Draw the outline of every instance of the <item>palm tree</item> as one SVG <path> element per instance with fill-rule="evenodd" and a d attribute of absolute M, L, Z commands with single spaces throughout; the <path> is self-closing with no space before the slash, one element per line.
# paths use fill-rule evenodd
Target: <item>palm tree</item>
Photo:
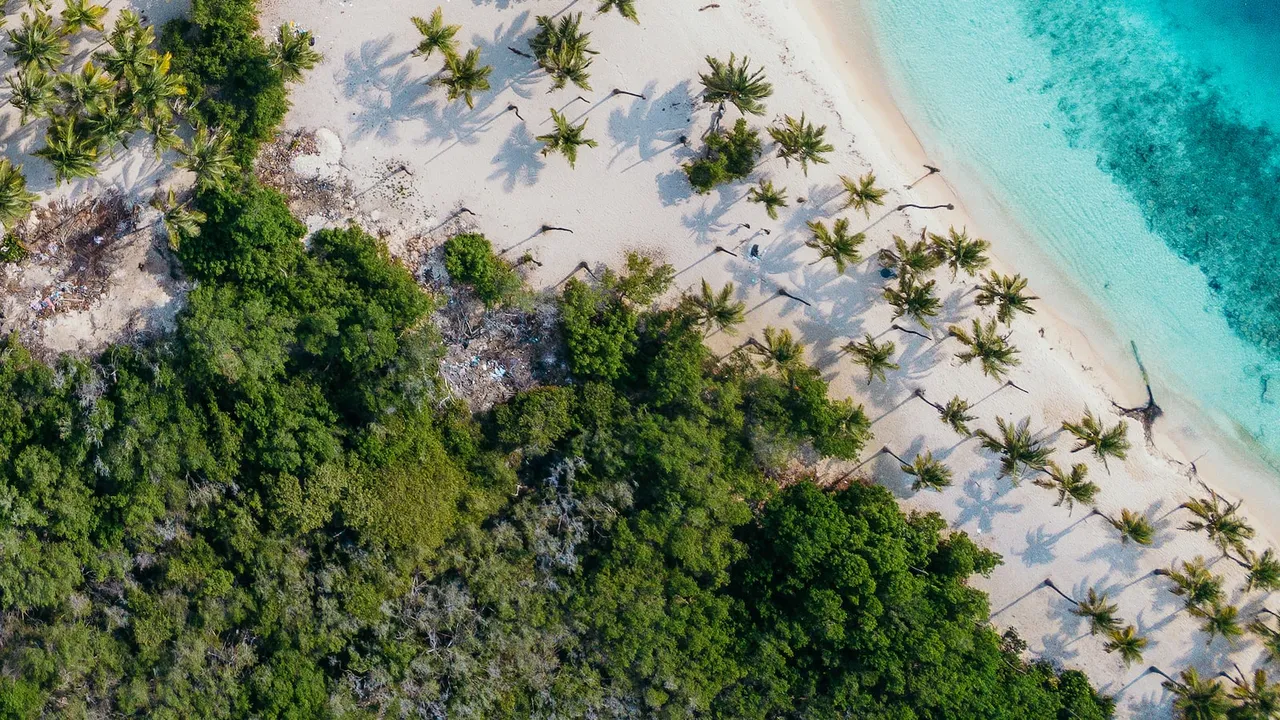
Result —
<path fill-rule="evenodd" d="M 765 81 L 765 73 L 762 68 L 754 71 L 749 71 L 749 58 L 744 56 L 740 65 L 732 52 L 727 63 L 711 56 L 705 57 L 711 72 L 700 74 L 700 80 L 704 88 L 704 100 L 708 103 L 719 104 L 722 112 L 726 103 L 733 104 L 741 113 L 760 115 L 764 113 L 763 100 L 773 93 L 771 84 Z"/>
<path fill-rule="evenodd" d="M 91 113 L 102 110 L 107 102 L 114 101 L 116 90 L 116 81 L 108 74 L 89 60 L 78 73 L 68 73 L 58 76 L 58 85 L 63 94 L 70 109 L 74 112 L 86 111 Z"/>
<path fill-rule="evenodd" d="M 868 172 L 856 180 L 844 175 L 839 176 L 847 198 L 843 209 L 852 208 L 863 211 L 868 219 L 870 215 L 870 207 L 883 205 L 887 191 L 875 185 L 876 180 L 874 172 Z"/>
<path fill-rule="evenodd" d="M 91 109 L 83 116 L 86 131 L 101 144 L 105 146 L 112 157 L 115 157 L 115 146 L 120 143 L 127 149 L 129 136 L 138 129 L 139 123 L 136 117 L 111 95 L 106 101 Z"/>
<path fill-rule="evenodd" d="M 876 343 L 873 337 L 868 333 L 861 342 L 852 341 L 845 345 L 843 349 L 852 355 L 855 363 L 865 368 L 867 372 L 867 385 L 877 378 L 882 381 L 886 381 L 886 370 L 898 370 L 899 365 L 890 360 L 896 350 L 894 342 Z"/>
<path fill-rule="evenodd" d="M 1238 501 L 1234 504 L 1226 503 L 1214 491 L 1210 490 L 1210 497 L 1190 500 L 1179 506 L 1190 511 L 1195 517 L 1181 528 L 1190 531 L 1205 531 L 1210 539 L 1226 555 L 1230 549 L 1234 549 L 1239 553 L 1243 553 L 1245 542 L 1254 536 L 1254 529 L 1237 513 L 1242 501 Z"/>
<path fill-rule="evenodd" d="M 182 159 L 175 163 L 176 167 L 188 169 L 196 174 L 196 184 L 200 189 L 220 188 L 224 185 L 227 175 L 235 170 L 236 166 L 234 158 L 229 149 L 230 139 L 228 135 L 220 131 L 210 131 L 206 126 L 199 126 L 189 145 L 179 148 Z"/>
<path fill-rule="evenodd" d="M 200 235 L 201 225 L 206 219 L 205 213 L 188 207 L 188 203 L 179 203 L 174 191 L 171 187 L 164 197 L 158 195 L 151 200 L 150 205 L 162 213 L 161 220 L 166 230 L 170 247 L 174 250 L 178 250 L 182 240 Z"/>
<path fill-rule="evenodd" d="M 1239 680 L 1231 678 L 1235 686 L 1230 692 L 1230 697 L 1239 704 L 1229 715 L 1233 720 L 1269 720 L 1280 716 L 1280 684 L 1270 683 L 1265 669 L 1257 669 L 1254 673 L 1252 684 L 1242 671 Z"/>
<path fill-rule="evenodd" d="M 296 82 L 303 79 L 303 71 L 310 70 L 323 60 L 323 56 L 312 48 L 313 40 L 310 31 L 298 31 L 291 22 L 278 27 L 276 42 L 270 46 L 271 65 L 279 71 L 282 79 L 286 83 Z"/>
<path fill-rule="evenodd" d="M 1092 502 L 1101 488 L 1087 479 L 1088 467 L 1081 463 L 1074 464 L 1068 473 L 1062 469 L 1054 462 L 1050 461 L 1045 464 L 1044 472 L 1048 478 L 1038 478 L 1033 481 L 1035 485 L 1057 491 L 1058 497 L 1055 506 L 1066 505 L 1069 511 L 1073 510 L 1075 502 L 1088 504 Z"/>
<path fill-rule="evenodd" d="M 927 451 L 922 455 L 917 455 L 913 462 L 909 464 L 900 461 L 900 467 L 903 472 L 914 478 L 911 486 L 913 491 L 918 491 L 923 488 L 939 491 L 943 488 L 949 486 L 952 481 L 952 470 L 943 463 L 933 457 L 931 451 Z"/>
<path fill-rule="evenodd" d="M 39 199 L 37 195 L 28 191 L 25 177 L 22 171 L 22 166 L 14 166 L 8 158 L 0 158 L 0 225 L 10 227 L 17 221 L 27 216 L 30 212 L 32 205 Z"/>
<path fill-rule="evenodd" d="M 156 158 L 160 159 L 165 151 L 182 147 L 183 142 L 177 133 L 177 124 L 168 119 L 154 118 L 144 118 L 141 123 L 142 128 L 151 135 L 153 148 Z"/>
<path fill-rule="evenodd" d="M 434 52 L 440 51 L 445 58 L 457 57 L 457 45 L 456 34 L 461 30 L 461 26 L 444 24 L 442 7 L 437 7 L 427 21 L 415 16 L 410 18 L 412 23 L 423 37 L 412 54 L 418 56 L 429 59 Z"/>
<path fill-rule="evenodd" d="M 755 343 L 751 345 L 752 352 L 761 355 L 764 369 L 776 369 L 780 374 L 784 375 L 803 360 L 803 346 L 794 339 L 789 329 L 778 330 L 770 326 L 764 329 L 764 343 Z"/>
<path fill-rule="evenodd" d="M 704 278 L 701 284 L 701 293 L 697 296 L 687 296 L 687 302 L 693 307 L 695 323 L 709 330 L 713 326 L 731 335 L 735 332 L 734 327 L 745 320 L 745 303 L 732 300 L 735 289 L 733 282 L 726 283 L 717 293 Z"/>
<path fill-rule="evenodd" d="M 963 271 L 971 277 L 989 264 L 989 258 L 985 255 L 991 245 L 986 241 L 978 238 L 969 238 L 966 229 L 958 232 L 951 226 L 947 235 L 929 234 L 934 252 L 951 270 L 952 280 L 956 279 L 958 272 Z"/>
<path fill-rule="evenodd" d="M 1120 629 L 1113 629 L 1109 631 L 1107 640 L 1102 647 L 1106 653 L 1118 652 L 1125 665 L 1129 666 L 1136 662 L 1141 661 L 1143 652 L 1148 644 L 1148 639 L 1138 634 L 1136 629 L 1132 624 Z"/>
<path fill-rule="evenodd" d="M 1173 594 L 1183 598 L 1185 607 L 1189 609 L 1200 607 L 1207 604 L 1218 604 L 1222 599 L 1222 580 L 1210 572 L 1203 557 L 1198 556 L 1191 561 L 1182 561 L 1181 568 L 1157 569 L 1154 574 L 1167 577 L 1174 585 L 1170 590 Z"/>
<path fill-rule="evenodd" d="M 107 39 L 112 51 L 95 53 L 95 57 L 110 74 L 118 81 L 130 80 L 137 77 L 146 68 L 156 64 L 156 54 L 152 47 L 155 40 L 153 28 L 149 26 L 143 27 L 139 16 L 131 11 L 122 9 Z"/>
<path fill-rule="evenodd" d="M 181 76 L 170 72 L 172 58 L 170 53 L 154 56 L 154 60 L 127 72 L 128 102 L 135 112 L 143 119 L 169 120 L 173 115 L 172 101 L 187 94 L 187 89 Z"/>
<path fill-rule="evenodd" d="M 899 276 L 923 276 L 931 272 L 939 266 L 942 261 L 929 247 L 923 239 L 909 244 L 900 236 L 893 235 L 894 249 L 884 248 L 879 253 L 879 261 L 882 267 L 895 271 Z"/>
<path fill-rule="evenodd" d="M 1238 608 L 1232 605 L 1223 605 L 1215 600 L 1207 609 L 1202 604 L 1189 608 L 1189 612 L 1193 615 L 1201 618 L 1204 622 L 1201 628 L 1207 635 L 1206 645 L 1211 644 L 1215 638 L 1221 636 L 1234 646 L 1237 640 L 1245 633 L 1240 625 Z"/>
<path fill-rule="evenodd" d="M 1101 516 L 1119 532 L 1122 544 L 1127 544 L 1131 541 L 1140 546 L 1150 546 L 1154 541 L 1155 529 L 1148 519 L 1141 513 L 1127 509 L 1122 509 L 1119 518 L 1113 518 L 1104 514 L 1095 507 L 1091 513 Z"/>
<path fill-rule="evenodd" d="M 92 4 L 87 0 L 66 0 L 65 8 L 61 12 L 62 26 L 61 31 L 63 35 L 73 35 L 79 33 L 86 27 L 101 32 L 105 29 L 103 19 L 108 12 L 106 7 Z"/>
<path fill-rule="evenodd" d="M 979 319 L 972 319 L 972 333 L 955 324 L 948 329 L 949 335 L 955 338 L 967 347 L 955 356 L 965 364 L 978 359 L 984 374 L 995 379 L 1002 379 L 1010 367 L 1018 365 L 1020 361 L 1016 356 L 1019 351 L 1008 344 L 1006 339 L 998 334 L 995 321 L 989 321 L 984 326 Z"/>
<path fill-rule="evenodd" d="M 94 177 L 97 173 L 96 162 L 98 158 L 99 148 L 98 140 L 85 132 L 75 116 L 55 116 L 51 121 L 46 134 L 46 146 L 32 153 L 47 160 L 53 167 L 56 181 L 59 185 L 65 180 Z"/>
<path fill-rule="evenodd" d="M 1249 623 L 1248 629 L 1256 635 L 1263 646 L 1268 661 L 1273 663 L 1280 662 L 1280 632 L 1268 626 L 1261 618 L 1261 612 L 1256 619 Z"/>
<path fill-rule="evenodd" d="M 838 274 L 843 274 L 848 266 L 861 261 L 861 256 L 858 249 L 866 239 L 865 233 L 857 233 L 852 235 L 848 234 L 849 224 L 847 219 L 841 218 L 835 221 L 832 229 L 828 230 L 822 221 L 812 221 L 807 224 L 812 233 L 812 238 L 805 243 L 806 247 L 817 250 L 821 255 L 813 264 L 829 258 L 835 266 Z"/>
<path fill-rule="evenodd" d="M 53 18 L 48 14 L 38 10 L 31 16 L 24 12 L 21 16 L 22 24 L 18 29 L 7 31 L 10 44 L 7 52 L 19 66 L 37 67 L 51 73 L 55 71 L 69 51 L 69 43 L 53 26 Z"/>
<path fill-rule="evenodd" d="M 1030 305 L 1030 301 L 1040 299 L 1035 296 L 1025 294 L 1027 280 L 1020 275 L 1004 276 L 992 271 L 980 284 L 975 300 L 979 306 L 995 305 L 997 309 L 996 317 L 1001 323 L 1010 324 L 1015 314 L 1021 312 L 1029 315 L 1035 313 L 1035 309 Z"/>
<path fill-rule="evenodd" d="M 584 146 L 594 148 L 598 146 L 597 141 L 585 137 L 586 119 L 580 125 L 574 125 L 563 115 L 552 108 L 551 114 L 555 127 L 554 132 L 539 136 L 535 139 L 545 144 L 540 153 L 545 156 L 553 152 L 558 152 L 564 155 L 569 162 L 571 168 L 575 167 L 578 154 L 579 147 Z"/>
<path fill-rule="evenodd" d="M 968 401 L 957 396 L 953 396 L 943 407 L 934 407 L 939 410 L 942 421 L 959 434 L 966 436 L 971 435 L 967 424 L 977 418 L 967 413 L 970 406 Z"/>
<path fill-rule="evenodd" d="M 530 43 L 537 64 L 553 77 L 553 89 L 562 89 L 569 81 L 585 90 L 590 90 L 588 69 L 593 60 L 588 56 L 595 54 L 590 48 L 589 33 L 582 32 L 580 28 L 582 13 L 561 15 L 558 24 L 555 19 L 545 16 L 538 16 L 535 21 L 540 29 Z"/>
<path fill-rule="evenodd" d="M 1268 592 L 1280 589 L 1280 560 L 1272 548 L 1267 548 L 1261 555 L 1248 549 L 1243 550 L 1241 559 L 1232 558 L 1240 565 L 1248 571 L 1245 587 L 1246 591 L 1260 590 Z"/>
<path fill-rule="evenodd" d="M 25 124 L 32 118 L 50 117 L 57 102 L 56 79 L 37 66 L 26 66 L 18 69 L 16 73 L 6 78 L 11 92 L 9 103 L 21 111 L 20 123 Z"/>
<path fill-rule="evenodd" d="M 769 218 L 774 220 L 778 218 L 777 207 L 788 207 L 786 188 L 776 189 L 771 181 L 761 179 L 756 187 L 750 189 L 748 193 L 748 202 L 763 204 Z"/>
<path fill-rule="evenodd" d="M 1173 708 L 1182 720 L 1224 720 L 1231 706 L 1223 687 L 1216 679 L 1202 679 L 1194 667 L 1181 671 L 1180 682 L 1168 679 L 1161 684 L 1175 695 Z"/>
<path fill-rule="evenodd" d="M 933 292 L 936 284 L 933 279 L 919 285 L 913 275 L 904 275 L 899 278 L 898 287 L 887 286 L 883 292 L 883 296 L 895 310 L 893 318 L 908 316 L 925 328 L 931 328 L 928 318 L 935 317 L 940 313 L 941 302 Z"/>
<path fill-rule="evenodd" d="M 976 431 L 975 436 L 979 438 L 983 448 L 1001 455 L 1001 477 L 1007 476 L 1016 483 L 1020 480 L 1026 470 L 1043 470 L 1051 455 L 1051 449 L 1045 446 L 1042 441 L 1035 439 L 1029 428 L 1031 418 L 1025 418 L 1015 425 L 1001 417 L 997 417 L 998 437 L 982 429 Z"/>
<path fill-rule="evenodd" d="M 448 100 L 453 101 L 463 98 L 469 108 L 474 108 L 474 93 L 490 90 L 489 76 L 493 69 L 490 65 L 480 65 L 480 48 L 471 48 L 465 56 L 445 55 L 445 72 L 430 83 L 446 86 Z"/>
<path fill-rule="evenodd" d="M 1109 602 L 1108 595 L 1104 592 L 1099 592 L 1091 587 L 1087 592 L 1085 600 L 1076 602 L 1071 612 L 1078 617 L 1086 618 L 1090 623 L 1090 634 L 1095 635 L 1101 632 L 1110 633 L 1119 630 L 1120 622 L 1117 616 L 1118 606 Z"/>
<path fill-rule="evenodd" d="M 807 122 L 803 112 L 799 121 L 788 115 L 784 116 L 782 126 L 768 128 L 769 134 L 778 145 L 777 156 L 789 164 L 792 159 L 798 160 L 806 177 L 809 163 L 824 164 L 830 162 L 822 155 L 834 151 L 834 146 L 825 141 L 826 125 L 817 127 Z"/>
<path fill-rule="evenodd" d="M 1079 423 L 1064 421 L 1061 427 L 1076 438 L 1078 442 L 1071 452 L 1077 452 L 1091 448 L 1096 456 L 1106 465 L 1108 457 L 1124 460 L 1130 447 L 1127 437 L 1127 426 L 1121 421 L 1109 429 L 1105 428 L 1100 418 L 1092 414 L 1091 410 L 1086 409 L 1086 413 Z"/>
<path fill-rule="evenodd" d="M 600 4 L 596 13 L 603 14 L 613 9 L 626 19 L 639 24 L 638 17 L 634 4 L 635 0 L 600 0 Z"/>

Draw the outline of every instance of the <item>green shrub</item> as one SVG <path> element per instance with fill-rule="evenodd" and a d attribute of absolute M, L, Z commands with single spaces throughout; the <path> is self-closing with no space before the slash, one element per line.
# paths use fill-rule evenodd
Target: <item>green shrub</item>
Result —
<path fill-rule="evenodd" d="M 745 179 L 752 171 L 763 147 L 758 131 L 748 127 L 745 119 L 738 118 L 732 130 L 712 133 L 707 139 L 707 151 L 705 156 L 685 165 L 684 169 L 693 187 L 701 194 L 709 193 L 716 185 L 740 179 Z"/>
<path fill-rule="evenodd" d="M 20 241 L 16 233 L 11 231 L 4 234 L 0 241 L 0 263 L 18 263 L 26 259 L 29 253 Z"/>
<path fill-rule="evenodd" d="M 444 248 L 444 258 L 446 270 L 454 281 L 471 286 L 486 305 L 492 306 L 508 302 L 519 292 L 522 282 L 511 266 L 494 253 L 490 242 L 483 234 L 467 234 L 455 235 L 446 242 Z"/>
<path fill-rule="evenodd" d="M 291 268 L 303 254 L 302 238 L 307 228 L 293 217 L 282 194 L 250 182 L 242 187 L 207 191 L 197 197 L 197 207 L 208 216 L 201 233 L 185 240 L 180 249 L 179 256 L 187 273 L 197 279 L 237 281 L 255 289 L 282 282 Z"/>
<path fill-rule="evenodd" d="M 627 359 L 634 353 L 638 336 L 636 331 L 637 315 L 614 296 L 573 278 L 567 282 L 560 302 L 561 324 L 570 371 L 581 379 L 616 380 L 624 374 Z"/>

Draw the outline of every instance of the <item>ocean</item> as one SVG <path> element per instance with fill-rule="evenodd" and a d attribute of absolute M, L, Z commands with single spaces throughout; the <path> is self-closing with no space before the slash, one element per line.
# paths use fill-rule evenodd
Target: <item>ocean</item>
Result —
<path fill-rule="evenodd" d="M 975 214 L 1005 217 L 1019 236 L 997 248 L 1034 281 L 1059 284 L 1090 307 L 1074 309 L 1074 314 L 1099 318 L 1122 340 L 1136 343 L 1158 396 L 1170 393 L 1194 404 L 1226 432 L 1252 446 L 1272 467 L 1280 467 L 1280 131 L 1280 0 L 864 0 L 862 7 L 899 105 L 939 166 L 960 169 L 982 189 L 961 197 Z"/>

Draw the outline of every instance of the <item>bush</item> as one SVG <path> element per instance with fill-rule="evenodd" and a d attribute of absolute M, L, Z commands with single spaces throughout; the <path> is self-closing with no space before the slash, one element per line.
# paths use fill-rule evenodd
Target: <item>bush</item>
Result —
<path fill-rule="evenodd" d="M 459 234 L 449 239 L 444 245 L 444 258 L 446 270 L 454 281 L 471 286 L 486 306 L 495 306 L 511 300 L 520 290 L 522 281 L 509 264 L 494 254 L 490 241 L 483 234 Z"/>
<path fill-rule="evenodd" d="M 734 180 L 745 179 L 752 171 L 763 147 L 758 132 L 748 127 L 745 119 L 739 118 L 730 132 L 721 131 L 708 135 L 706 156 L 685 165 L 684 168 L 692 186 L 701 194 L 708 193 L 717 185 Z"/>
<path fill-rule="evenodd" d="M 638 337 L 636 332 L 637 316 L 616 297 L 602 292 L 574 278 L 566 284 L 560 303 L 561 323 L 570 371 L 583 379 L 616 380 L 624 374 L 627 359 L 634 353 Z"/>
<path fill-rule="evenodd" d="M 24 260 L 30 254 L 22 244 L 16 233 L 11 231 L 4 234 L 0 241 L 0 263 L 18 263 Z"/>
<path fill-rule="evenodd" d="M 237 161 L 243 167 L 251 167 L 260 144 L 271 138 L 289 107 L 285 85 L 280 72 L 272 67 L 267 45 L 258 34 L 255 0 L 193 0 L 189 18 L 170 21 L 162 30 L 161 49 L 173 54 L 172 67 L 187 83 L 190 105 L 189 117 L 208 126 L 220 128 L 230 134 Z"/>
<path fill-rule="evenodd" d="M 197 199 L 197 207 L 208 216 L 201 233 L 183 242 L 179 256 L 187 273 L 200 280 L 214 280 L 237 281 L 257 289 L 284 281 L 285 272 L 303 255 L 302 239 L 307 228 L 293 217 L 282 195 L 274 190 L 249 183 L 242 187 L 204 192 Z"/>

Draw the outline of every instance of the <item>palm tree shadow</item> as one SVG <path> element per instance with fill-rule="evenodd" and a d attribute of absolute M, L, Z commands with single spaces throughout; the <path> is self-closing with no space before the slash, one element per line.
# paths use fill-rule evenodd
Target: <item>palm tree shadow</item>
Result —
<path fill-rule="evenodd" d="M 664 207 L 670 207 L 694 197 L 694 191 L 685 172 L 678 167 L 656 176 L 657 189 L 661 203 Z"/>
<path fill-rule="evenodd" d="M 516 123 L 496 155 L 492 159 L 490 163 L 498 167 L 489 175 L 489 180 L 502 179 L 504 192 L 511 193 L 518 185 L 529 186 L 536 184 L 540 173 L 546 166 L 539 152 L 541 144 L 530 134 L 526 123 Z"/>
<path fill-rule="evenodd" d="M 727 186 L 721 186 L 716 189 L 717 197 L 715 203 L 709 203 L 706 199 L 695 212 L 685 214 L 682 218 L 682 224 L 690 230 L 690 234 L 694 237 L 697 243 L 702 245 L 711 244 L 716 241 L 715 235 L 724 232 L 731 226 L 723 221 L 724 216 L 740 198 L 732 188 Z"/>
<path fill-rule="evenodd" d="M 529 39 L 533 34 L 533 28 L 528 26 L 531 12 L 523 11 L 508 24 L 499 24 L 488 38 L 475 34 L 472 38 L 473 45 L 481 50 L 482 61 L 494 67 L 489 79 L 494 91 L 485 95 L 495 98 L 508 88 L 519 97 L 525 99 L 534 98 L 535 88 L 543 78 L 543 74 L 533 61 L 511 52 L 508 48 L 527 51 Z"/>
<path fill-rule="evenodd" d="M 1012 514 L 1022 511 L 1023 505 L 1019 504 L 1000 502 L 1000 498 L 1007 494 L 1012 486 L 1008 483 L 1000 483 L 1005 489 L 992 488 L 989 492 L 974 479 L 964 485 L 964 497 L 956 503 L 960 511 L 952 525 L 953 528 L 962 528 L 970 522 L 974 522 L 981 533 L 989 533 L 993 528 L 996 517 L 1003 514 Z"/>
<path fill-rule="evenodd" d="M 353 139 L 362 139 L 371 136 L 394 142 L 399 140 L 397 123 L 421 118 L 423 113 L 423 101 L 430 87 L 404 63 L 411 56 L 407 53 L 392 54 L 390 49 L 394 36 L 388 35 L 362 43 L 358 52 L 348 53 L 337 79 L 345 95 L 360 105 L 351 134 Z"/>
<path fill-rule="evenodd" d="M 839 213 L 838 209 L 833 210 L 829 206 L 831 202 L 839 197 L 841 191 L 838 186 L 821 184 L 810 186 L 805 203 L 795 205 L 784 224 L 784 229 L 789 232 L 799 232 L 806 231 L 808 222 L 835 215 Z"/>
<path fill-rule="evenodd" d="M 661 153 L 679 144 L 679 139 L 687 130 L 693 103 L 689 81 L 683 80 L 657 98 L 653 98 L 657 83 L 650 81 L 644 88 L 642 94 L 652 99 L 635 99 L 627 109 L 615 108 L 610 114 L 608 120 L 608 132 L 616 147 L 615 153 L 608 163 L 610 168 L 628 149 L 635 147 L 640 159 L 628 168 L 647 161 Z"/>

